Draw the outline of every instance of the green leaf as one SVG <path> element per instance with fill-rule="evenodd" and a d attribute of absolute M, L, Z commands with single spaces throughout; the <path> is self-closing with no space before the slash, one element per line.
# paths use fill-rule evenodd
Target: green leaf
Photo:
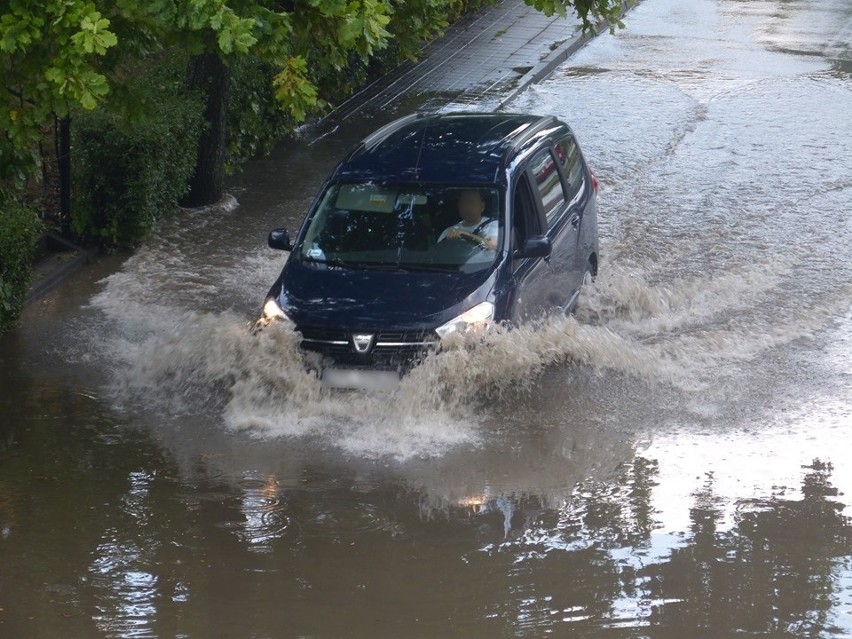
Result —
<path fill-rule="evenodd" d="M 281 70 L 274 76 L 273 83 L 276 97 L 284 108 L 288 110 L 297 122 L 303 121 L 309 113 L 318 106 L 317 87 L 307 77 L 307 62 L 303 57 L 297 56 L 288 59 Z"/>

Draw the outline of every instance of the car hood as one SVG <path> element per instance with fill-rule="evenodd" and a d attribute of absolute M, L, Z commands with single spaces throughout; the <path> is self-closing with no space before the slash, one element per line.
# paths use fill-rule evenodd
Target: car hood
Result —
<path fill-rule="evenodd" d="M 485 299 L 492 286 L 484 285 L 494 278 L 494 268 L 473 273 L 355 270 L 291 261 L 285 268 L 272 292 L 281 306 L 297 325 L 331 327 L 344 329 L 383 328 L 430 329 L 438 326 Z"/>

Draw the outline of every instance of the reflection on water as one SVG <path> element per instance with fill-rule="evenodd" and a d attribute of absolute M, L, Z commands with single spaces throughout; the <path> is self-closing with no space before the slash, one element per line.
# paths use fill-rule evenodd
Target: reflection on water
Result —
<path fill-rule="evenodd" d="M 237 521 L 227 521 L 220 523 L 221 527 L 233 531 L 241 541 L 243 541 L 252 552 L 270 552 L 272 548 L 271 542 L 283 535 L 288 524 L 288 520 L 279 490 L 279 482 L 273 474 L 261 479 L 250 477 L 242 479 L 238 484 L 241 493 L 238 498 L 239 504 L 233 508 L 242 515 Z"/>
<path fill-rule="evenodd" d="M 534 617 L 537 630 L 569 624 L 572 631 L 597 636 L 595 628 L 624 629 L 624 637 L 641 627 L 653 637 L 695 636 L 696 630 L 718 638 L 744 633 L 756 636 L 845 636 L 852 628 L 848 616 L 852 609 L 852 597 L 849 592 L 852 543 L 852 526 L 831 482 L 832 464 L 816 460 L 805 470 L 800 497 L 781 496 L 739 501 L 733 527 L 718 526 L 725 497 L 716 494 L 712 475 L 692 496 L 688 530 L 668 532 L 655 515 L 652 496 L 656 484 L 657 462 L 638 456 L 613 482 L 582 487 L 567 507 L 540 520 L 519 539 L 483 548 L 485 553 L 506 553 L 513 557 L 519 591 L 525 593 L 518 611 L 521 622 Z M 541 579 L 564 569 L 565 581 Z"/>
<path fill-rule="evenodd" d="M 540 428 L 521 449 L 515 437 L 505 437 L 505 448 L 390 463 L 350 459 L 271 441 L 259 450 L 256 440 L 200 441 L 183 468 L 156 452 L 160 445 L 104 425 L 82 429 L 94 411 L 89 399 L 70 414 L 66 427 L 77 432 L 74 449 L 64 450 L 49 439 L 59 436 L 53 426 L 34 417 L 0 455 L 0 527 L 8 531 L 0 543 L 0 622 L 16 636 L 85 637 L 228 636 L 305 636 L 385 636 L 405 627 L 411 636 L 586 636 L 590 637 L 777 636 L 845 636 L 850 632 L 852 531 L 843 495 L 849 491 L 850 465 L 831 451 L 801 468 L 796 460 L 831 440 L 814 430 L 809 438 L 770 429 L 766 440 L 746 432 L 716 433 L 717 450 L 705 445 L 702 464 L 682 453 L 694 437 L 684 432 L 663 433 L 637 453 L 632 437 L 589 424 L 573 432 L 547 423 L 547 411 L 529 407 Z M 785 458 L 775 452 L 771 475 L 732 473 L 772 444 L 796 451 Z M 743 457 L 723 460 L 723 450 Z M 418 619 L 432 619 L 421 632 Z"/>

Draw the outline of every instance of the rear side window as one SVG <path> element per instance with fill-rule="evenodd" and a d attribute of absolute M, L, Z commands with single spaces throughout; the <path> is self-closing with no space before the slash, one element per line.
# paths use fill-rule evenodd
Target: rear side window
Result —
<path fill-rule="evenodd" d="M 567 190 L 566 197 L 570 202 L 579 193 L 583 185 L 584 175 L 583 165 L 580 156 L 579 148 L 573 137 L 566 137 L 557 143 L 555 150 L 557 156 L 561 164 L 566 181 L 566 186 Z"/>
<path fill-rule="evenodd" d="M 545 149 L 533 157 L 530 164 L 530 168 L 535 178 L 536 185 L 542 201 L 543 208 L 550 227 L 558 216 L 565 199 L 559 172 L 555 161 L 549 150 Z"/>

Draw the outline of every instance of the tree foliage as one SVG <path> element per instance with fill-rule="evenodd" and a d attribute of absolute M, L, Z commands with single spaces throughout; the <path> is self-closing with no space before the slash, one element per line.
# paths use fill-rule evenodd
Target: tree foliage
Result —
<path fill-rule="evenodd" d="M 35 251 L 37 238 L 41 228 L 35 212 L 20 203 L 0 190 L 0 333 L 14 324 L 23 306 L 31 278 L 30 262 Z"/>
<path fill-rule="evenodd" d="M 0 17 L 0 66 L 5 90 L 0 105 L 0 128 L 4 132 L 0 151 L 3 167 L 19 163 L 21 159 L 15 153 L 37 145 L 45 125 L 57 117 L 64 117 L 75 108 L 92 109 L 123 81 L 121 64 L 167 47 L 179 47 L 192 54 L 215 53 L 227 60 L 250 54 L 270 62 L 277 70 L 274 79 L 275 92 L 283 107 L 300 120 L 322 105 L 316 90 L 317 79 L 330 70 L 343 70 L 350 55 L 368 58 L 387 44 L 391 6 L 382 0 L 297 0 L 286 10 L 271 0 L 187 0 L 179 3 L 172 0 L 50 0 L 38 3 L 28 0 L 12 0 Z"/>
<path fill-rule="evenodd" d="M 620 18 L 625 4 L 633 4 L 634 0 L 628 0 L 624 3 L 620 0 L 523 0 L 526 4 L 533 7 L 548 16 L 557 15 L 565 16 L 572 11 L 582 20 L 583 33 L 587 33 L 596 29 L 598 24 L 602 22 L 608 23 L 610 30 L 614 31 L 615 27 L 624 28 Z"/>
<path fill-rule="evenodd" d="M 77 108 L 92 109 L 125 80 L 119 71 L 123 60 L 141 58 L 155 50 L 176 45 L 191 54 L 214 52 L 228 59 L 250 55 L 271 63 L 276 70 L 273 79 L 276 96 L 297 121 L 325 105 L 319 87 L 324 78 L 346 71 L 354 59 L 367 61 L 391 44 L 403 55 L 414 56 L 420 43 L 435 36 L 470 3 L 463 0 L 192 0 L 151 0 L 145 3 L 136 0 L 11 0 L 0 16 L 0 60 L 5 90 L 0 106 L 0 126 L 5 142 L 0 159 L 7 159 L 11 149 L 27 149 L 39 140 L 44 124 Z M 576 12 L 588 27 L 600 18 L 616 21 L 622 4 L 613 0 L 524 0 L 547 15 Z"/>
<path fill-rule="evenodd" d="M 109 30 L 110 22 L 93 3 L 80 0 L 48 0 L 38 3 L 27 0 L 10 0 L 8 7 L 0 17 L 0 69 L 3 75 L 4 90 L 0 104 L 0 129 L 3 133 L 0 142 L 0 178 L 21 178 L 35 163 L 34 150 L 42 136 L 42 129 L 56 117 L 65 117 L 74 106 L 92 109 L 109 91 L 109 80 L 100 70 L 100 62 L 109 49 L 118 43 L 116 34 Z"/>
<path fill-rule="evenodd" d="M 55 121 L 102 105 L 119 114 L 138 110 L 126 90 L 129 69 L 167 49 L 178 49 L 191 56 L 217 56 L 226 70 L 249 58 L 264 66 L 270 88 L 260 92 L 274 97 L 278 109 L 292 125 L 340 100 L 366 79 L 371 63 L 416 57 L 422 44 L 440 34 L 453 18 L 494 0 L 147 0 L 7 0 L 8 5 L 0 10 L 0 66 L 5 90 L 0 98 L 0 181 L 19 180 L 37 173 L 40 147 Z M 528 4 L 549 15 L 576 12 L 588 30 L 602 18 L 616 24 L 622 7 L 618 0 L 524 0 Z M 232 148 L 257 149 L 264 134 L 241 131 L 242 142 Z M 248 117 L 241 122 L 262 124 L 263 119 Z M 208 103 L 207 113 L 220 113 L 221 109 Z M 248 95 L 242 104 L 257 104 L 258 100 Z M 280 130 L 281 120 L 277 118 L 269 132 Z"/>

